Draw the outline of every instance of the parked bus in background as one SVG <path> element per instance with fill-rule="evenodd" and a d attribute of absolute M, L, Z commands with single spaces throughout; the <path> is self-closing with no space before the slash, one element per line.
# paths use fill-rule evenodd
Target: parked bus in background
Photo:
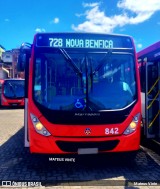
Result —
<path fill-rule="evenodd" d="M 0 107 L 1 105 L 2 90 L 2 86 L 4 81 L 5 78 L 6 80 L 9 76 L 9 71 L 6 69 L 1 65 L 0 66 Z"/>
<path fill-rule="evenodd" d="M 24 83 L 25 83 L 24 79 L 7 79 L 3 80 L 3 82 L 1 86 L 1 106 L 10 107 L 14 106 L 19 107 L 24 107 Z"/>
<path fill-rule="evenodd" d="M 142 107 L 142 112 L 144 135 L 148 138 L 160 138 L 160 41 L 144 49 L 137 53 L 139 64 L 140 75 L 141 85 Z"/>
<path fill-rule="evenodd" d="M 78 154 L 93 154 L 107 152 L 134 152 L 138 150 L 140 146 L 141 101 L 140 100 L 140 88 L 138 68 L 134 44 L 132 38 L 128 36 L 90 33 L 40 33 L 35 35 L 33 45 L 23 44 L 20 50 L 20 54 L 18 64 L 19 71 L 25 70 L 26 91 L 25 96 L 25 146 L 29 146 L 31 153 L 65 154 L 69 153 Z"/>

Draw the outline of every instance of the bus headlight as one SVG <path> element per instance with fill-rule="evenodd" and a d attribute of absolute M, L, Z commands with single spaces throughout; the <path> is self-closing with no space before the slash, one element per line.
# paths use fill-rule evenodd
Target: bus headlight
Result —
<path fill-rule="evenodd" d="M 45 128 L 36 116 L 31 113 L 30 115 L 31 117 L 32 122 L 37 133 L 38 133 L 44 136 L 50 136 L 51 135 L 49 131 Z"/>
<path fill-rule="evenodd" d="M 2 94 L 2 101 L 7 102 L 7 101 L 5 97 L 4 98 Z"/>
<path fill-rule="evenodd" d="M 123 134 L 126 135 L 128 135 L 132 133 L 136 130 L 139 120 L 140 116 L 140 113 L 136 114 L 127 128 L 124 132 Z"/>

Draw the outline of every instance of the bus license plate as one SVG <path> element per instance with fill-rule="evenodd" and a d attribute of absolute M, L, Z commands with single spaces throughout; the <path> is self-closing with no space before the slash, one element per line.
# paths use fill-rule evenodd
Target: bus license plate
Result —
<path fill-rule="evenodd" d="M 98 148 L 82 148 L 78 149 L 78 154 L 97 154 L 98 152 Z"/>

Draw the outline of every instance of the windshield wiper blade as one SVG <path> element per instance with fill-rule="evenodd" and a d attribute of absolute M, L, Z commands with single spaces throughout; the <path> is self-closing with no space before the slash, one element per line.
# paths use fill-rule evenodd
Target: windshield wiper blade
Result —
<path fill-rule="evenodd" d="M 75 72 L 81 76 L 82 76 L 82 71 L 80 70 L 72 59 L 64 49 L 59 49 L 60 51 L 68 62 L 70 63 L 73 68 Z"/>
<path fill-rule="evenodd" d="M 10 82 L 9 85 L 13 93 L 14 97 L 16 97 L 16 94 L 13 86 Z"/>
<path fill-rule="evenodd" d="M 105 53 L 104 57 L 100 60 L 98 65 L 92 73 L 92 75 L 96 74 L 97 71 L 102 67 L 105 62 L 103 61 L 108 57 L 109 57 L 112 52 L 111 51 L 107 51 L 109 52 Z"/>

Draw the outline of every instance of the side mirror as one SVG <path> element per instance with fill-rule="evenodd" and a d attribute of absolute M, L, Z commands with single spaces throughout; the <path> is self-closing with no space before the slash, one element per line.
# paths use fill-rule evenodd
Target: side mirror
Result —
<path fill-rule="evenodd" d="M 19 72 L 23 72 L 25 70 L 26 60 L 26 54 L 20 54 L 18 58 L 17 69 Z"/>
<path fill-rule="evenodd" d="M 31 51 L 32 45 L 28 43 L 23 43 L 20 48 L 20 53 L 18 58 L 17 69 L 19 72 L 23 72 L 25 70 L 26 64 L 30 63 L 28 62 L 31 55 Z"/>

